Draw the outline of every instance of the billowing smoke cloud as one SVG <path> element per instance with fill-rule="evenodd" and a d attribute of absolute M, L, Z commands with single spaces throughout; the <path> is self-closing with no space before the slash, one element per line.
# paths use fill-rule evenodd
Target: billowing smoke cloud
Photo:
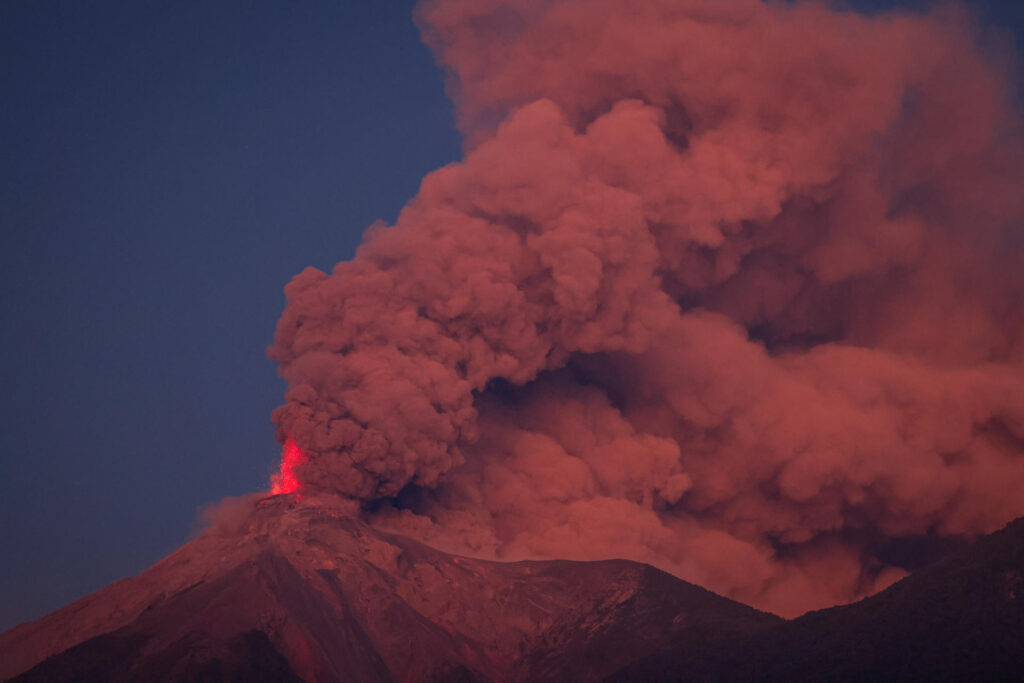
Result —
<path fill-rule="evenodd" d="M 372 226 L 355 258 L 326 274 L 310 268 L 293 279 L 272 352 L 291 388 L 274 417 L 281 440 L 292 437 L 307 456 L 295 472 L 309 496 L 330 493 L 362 501 L 366 515 L 451 550 L 501 557 L 631 558 L 646 561 L 728 595 L 786 615 L 855 598 L 896 579 L 900 543 L 939 542 L 989 531 L 1024 512 L 1024 245 L 1023 139 L 1003 68 L 978 47 L 965 16 L 949 9 L 930 15 L 861 16 L 815 4 L 729 0 L 431 0 L 417 11 L 424 37 L 446 69 L 467 146 L 466 159 L 429 174 L 394 226 Z"/>

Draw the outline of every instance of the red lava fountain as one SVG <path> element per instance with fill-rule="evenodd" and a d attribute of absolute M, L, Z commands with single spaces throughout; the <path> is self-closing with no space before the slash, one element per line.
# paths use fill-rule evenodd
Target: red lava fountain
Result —
<path fill-rule="evenodd" d="M 300 490 L 301 485 L 295 474 L 295 468 L 307 459 L 305 455 L 292 438 L 288 438 L 283 446 L 281 463 L 279 473 L 272 476 L 271 480 L 272 486 L 271 495 L 275 495 L 295 493 Z"/>

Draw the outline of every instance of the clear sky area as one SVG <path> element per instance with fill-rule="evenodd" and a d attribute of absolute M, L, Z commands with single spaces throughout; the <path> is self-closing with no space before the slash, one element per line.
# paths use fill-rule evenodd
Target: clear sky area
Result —
<path fill-rule="evenodd" d="M 265 352 L 284 304 L 283 285 L 308 264 L 325 270 L 352 256 L 364 230 L 376 219 L 393 220 L 426 173 L 460 157 L 460 141 L 439 72 L 412 22 L 413 1 L 196 2 L 6 0 L 0 4 L 0 409 L 0 631 L 39 616 L 114 580 L 137 573 L 177 547 L 197 529 L 197 510 L 222 498 L 264 489 L 281 455 L 269 417 L 285 390 Z M 971 3 L 997 40 L 1023 42 L 1024 2 L 991 0 Z M 859 0 L 848 4 L 866 12 L 927 3 Z"/>

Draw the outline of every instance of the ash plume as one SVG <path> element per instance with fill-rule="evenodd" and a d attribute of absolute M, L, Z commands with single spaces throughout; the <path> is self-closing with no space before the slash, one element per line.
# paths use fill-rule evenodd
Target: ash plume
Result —
<path fill-rule="evenodd" d="M 355 257 L 327 274 L 309 267 L 286 287 L 288 302 L 270 352 L 290 388 L 273 417 L 281 443 L 293 438 L 305 457 L 293 469 L 304 495 L 356 499 L 370 519 L 454 551 L 492 557 L 627 558 L 646 561 L 725 595 L 785 615 L 858 598 L 902 576 L 886 549 L 905 540 L 944 542 L 987 532 L 1024 513 L 1024 177 L 1024 139 L 1004 63 L 983 51 L 964 11 L 864 16 L 816 4 L 728 0 L 430 0 L 417 9 L 422 35 L 446 70 L 466 148 L 464 159 L 429 174 L 393 226 L 372 225 Z"/>

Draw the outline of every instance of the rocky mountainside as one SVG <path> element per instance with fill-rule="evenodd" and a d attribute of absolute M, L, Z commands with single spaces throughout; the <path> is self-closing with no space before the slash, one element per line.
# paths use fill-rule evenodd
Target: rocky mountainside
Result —
<path fill-rule="evenodd" d="M 655 655 L 638 660 L 609 678 L 615 681 L 672 681 L 683 680 L 728 681 L 1024 681 L 1024 517 L 955 554 L 908 577 L 876 595 L 853 604 L 812 612 L 794 620 L 704 648 L 696 669 L 690 650 L 693 644 L 678 636 Z"/>
<path fill-rule="evenodd" d="M 0 636 L 0 678 L 21 681 L 103 680 L 108 681 L 199 680 L 260 681 L 599 680 L 633 662 L 646 660 L 669 643 L 727 643 L 784 623 L 779 619 L 717 595 L 645 565 L 626 561 L 581 562 L 559 561 L 499 563 L 452 556 L 405 538 L 376 531 L 349 517 L 298 502 L 289 496 L 277 496 L 260 503 L 235 524 L 222 524 L 136 577 L 122 580 L 39 620 L 22 625 Z"/>
<path fill-rule="evenodd" d="M 350 516 L 277 495 L 218 525 L 137 577 L 122 580 L 37 621 L 21 625 L 0 636 L 0 679 L 20 681 L 559 681 L 1024 680 L 1024 518 L 864 601 L 808 614 L 788 622 L 724 598 L 643 564 L 617 560 L 597 562 L 546 561 L 502 563 L 453 556 L 405 538 L 370 528 Z"/>

